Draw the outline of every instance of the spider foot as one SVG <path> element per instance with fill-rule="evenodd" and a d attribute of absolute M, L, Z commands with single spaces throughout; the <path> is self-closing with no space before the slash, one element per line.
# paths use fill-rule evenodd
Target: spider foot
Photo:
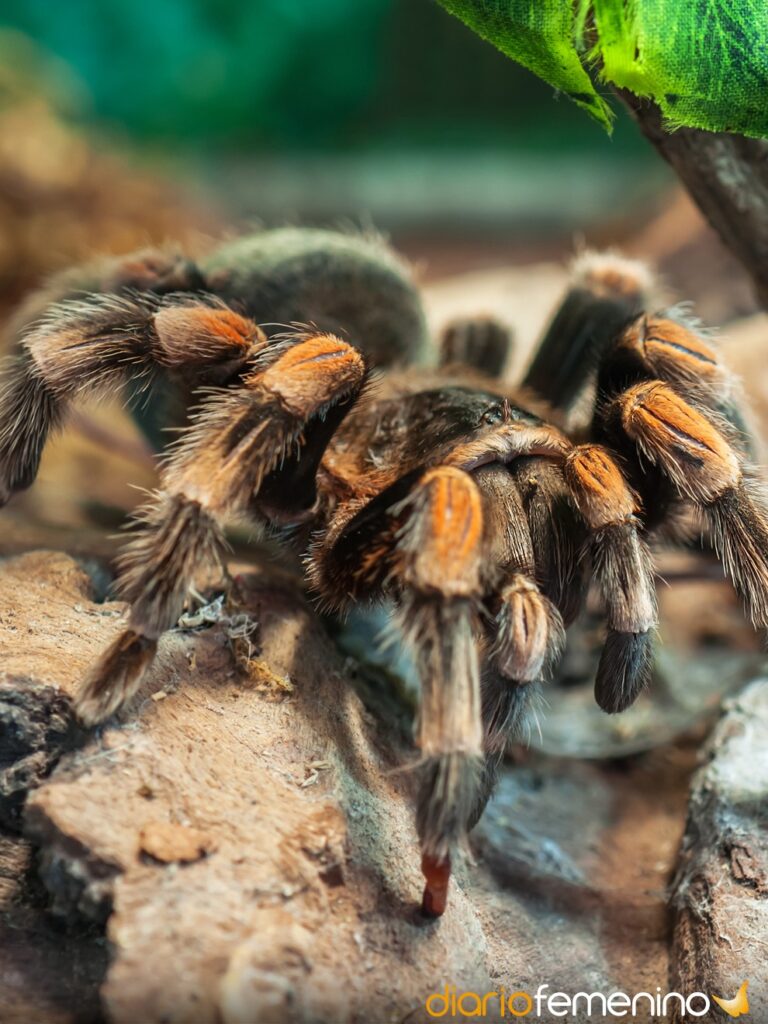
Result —
<path fill-rule="evenodd" d="M 157 649 L 157 641 L 128 628 L 120 634 L 103 654 L 86 678 L 75 700 L 76 713 L 82 724 L 87 727 L 93 726 L 107 719 L 129 700 L 137 690 L 146 670 L 153 660 Z"/>
<path fill-rule="evenodd" d="M 422 857 L 422 870 L 425 880 L 421 909 L 423 915 L 430 918 L 436 918 L 442 916 L 446 909 L 449 884 L 451 872 L 451 863 L 449 855 L 441 858 L 425 853 Z"/>

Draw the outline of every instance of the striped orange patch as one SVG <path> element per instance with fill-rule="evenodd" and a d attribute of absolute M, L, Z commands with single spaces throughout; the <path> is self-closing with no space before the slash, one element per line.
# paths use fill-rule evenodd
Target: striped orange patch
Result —
<path fill-rule="evenodd" d="M 196 318 L 200 330 L 217 337 L 231 345 L 238 346 L 246 346 L 261 333 L 260 329 L 251 321 L 230 310 L 208 309 L 202 308 L 196 311 Z"/>
<path fill-rule="evenodd" d="M 227 309 L 210 309 L 205 307 L 180 305 L 161 307 L 154 316 L 154 326 L 159 345 L 158 360 L 169 365 L 179 365 L 197 362 L 204 363 L 234 359 L 246 356 L 255 343 L 265 344 L 265 335 L 255 323 Z"/>
<path fill-rule="evenodd" d="M 658 381 L 631 387 L 620 399 L 623 425 L 629 436 L 638 441 L 646 452 L 660 463 L 681 486 L 693 496 L 707 500 L 737 483 L 741 475 L 738 458 L 724 437 L 710 421 L 666 385 Z"/>
<path fill-rule="evenodd" d="M 565 477 L 581 514 L 591 528 L 598 529 L 612 523 L 623 522 L 638 511 L 636 497 L 627 483 L 618 465 L 605 448 L 599 445 L 582 445 L 575 448 L 566 459 L 564 469 Z"/>
<path fill-rule="evenodd" d="M 641 317 L 630 326 L 622 337 L 621 344 L 637 349 L 642 355 L 651 372 L 663 378 L 696 380 L 706 381 L 723 377 L 725 372 L 716 349 L 693 331 L 679 323 L 663 317 Z"/>
<path fill-rule="evenodd" d="M 468 597 L 477 593 L 479 588 L 480 553 L 483 536 L 483 522 L 482 499 L 479 489 L 469 474 L 451 467 L 440 466 L 425 473 L 415 491 L 412 514 L 417 546 L 410 554 L 405 579 L 418 590 L 435 590 L 446 596 Z"/>
<path fill-rule="evenodd" d="M 429 506 L 429 544 L 432 556 L 445 572 L 461 574 L 474 560 L 476 551 L 481 539 L 483 519 L 480 492 L 470 477 L 462 471 L 448 467 L 439 467 L 425 474 L 421 486 L 427 491 Z"/>
<path fill-rule="evenodd" d="M 311 337 L 292 346 L 271 366 L 260 376 L 260 383 L 278 396 L 289 409 L 300 416 L 311 412 L 363 380 L 365 369 L 363 358 L 353 346 L 330 334 L 324 334 Z"/>
<path fill-rule="evenodd" d="M 717 351 L 703 339 L 692 331 L 674 321 L 658 318 L 648 319 L 644 345 L 647 356 L 657 365 L 668 363 L 676 363 L 691 374 L 706 377 L 718 376 L 723 372 Z"/>

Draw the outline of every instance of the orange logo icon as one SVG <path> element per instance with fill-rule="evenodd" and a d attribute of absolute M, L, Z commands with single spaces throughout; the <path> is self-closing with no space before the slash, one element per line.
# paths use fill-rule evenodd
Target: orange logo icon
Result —
<path fill-rule="evenodd" d="M 713 994 L 712 999 L 731 1017 L 736 1018 L 749 1012 L 749 1004 L 747 994 L 747 988 L 750 982 L 746 979 L 740 987 L 736 995 L 731 999 L 723 999 Z"/>

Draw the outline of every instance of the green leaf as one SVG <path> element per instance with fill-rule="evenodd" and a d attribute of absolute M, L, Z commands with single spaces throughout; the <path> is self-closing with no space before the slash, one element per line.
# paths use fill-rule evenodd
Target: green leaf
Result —
<path fill-rule="evenodd" d="M 575 46 L 574 10 L 570 0 L 439 0 L 442 6 L 462 20 L 480 36 L 493 44 L 505 54 L 535 73 L 586 110 L 608 129 L 611 121 L 611 110 L 597 92 L 581 61 Z"/>
<path fill-rule="evenodd" d="M 768 137 L 768 0 L 439 0 L 444 6 L 504 52 L 571 97 L 606 125 L 610 122 L 607 107 L 595 91 L 583 63 L 600 64 L 600 79 L 644 97 L 651 97 L 660 107 L 670 128 L 683 126 Z M 585 41 L 588 26 L 597 37 L 587 55 Z"/>
<path fill-rule="evenodd" d="M 761 137 L 768 135 L 768 2 L 762 0 L 625 0 L 593 0 L 604 79 L 642 96 L 651 97 L 660 107 L 670 127 L 689 126 L 714 131 L 728 131 Z"/>

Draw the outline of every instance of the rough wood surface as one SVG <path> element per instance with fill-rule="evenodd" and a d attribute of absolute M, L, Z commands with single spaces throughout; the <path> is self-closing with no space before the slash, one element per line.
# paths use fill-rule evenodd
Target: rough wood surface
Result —
<path fill-rule="evenodd" d="M 5 563 L 0 579 L 0 724 L 0 823 L 15 830 L 21 827 L 21 814 L 26 794 L 47 775 L 63 751 L 75 743 L 79 732 L 72 713 L 66 689 L 72 690 L 91 658 L 109 635 L 100 606 L 92 606 L 88 629 L 83 631 L 80 600 L 91 582 L 85 571 L 65 555 L 39 551 Z M 33 608 L 17 598 L 34 578 L 38 602 Z M 56 672 L 51 677 L 50 666 L 56 664 Z"/>
<path fill-rule="evenodd" d="M 749 981 L 750 1020 L 768 1021 L 768 786 L 768 681 L 757 681 L 729 703 L 728 710 L 711 737 L 704 752 L 705 763 L 694 778 L 679 868 L 673 886 L 675 921 L 672 962 L 674 987 L 683 992 L 701 991 L 731 998 L 745 979 Z"/>
<path fill-rule="evenodd" d="M 531 754 L 504 774 L 498 795 L 473 840 L 473 854 L 459 866 L 449 911 L 439 923 L 426 923 L 416 912 L 421 887 L 413 814 L 412 774 L 401 767 L 413 758 L 405 718 L 383 688 L 355 677 L 354 666 L 341 660 L 315 616 L 284 575 L 263 569 L 248 576 L 251 607 L 259 625 L 258 672 L 246 686 L 235 677 L 225 629 L 221 626 L 167 635 L 153 677 L 120 722 L 51 755 L 52 774 L 29 793 L 23 824 L 27 837 L 41 850 L 38 869 L 56 916 L 68 924 L 105 921 L 112 955 L 102 995 L 105 1012 L 114 1023 L 194 1022 L 426 1020 L 424 999 L 447 984 L 478 992 L 535 988 L 543 979 L 563 990 L 662 986 L 668 971 L 664 887 L 674 864 L 695 748 L 685 745 L 653 751 L 618 768 Z M 90 579 L 78 564 L 62 554 L 38 552 L 8 559 L 0 569 L 0 595 L 4 610 L 0 688 L 6 709 L 20 693 L 66 706 L 85 663 L 118 627 L 123 605 L 94 602 Z M 70 1001 L 39 1015 L 38 1022 L 83 1020 Z M 34 992 L 40 963 L 29 964 L 24 981 Z M 18 746 L 17 761 L 39 749 L 35 733 L 26 753 Z M 14 715 L 0 719 L 1 739 L 13 727 Z"/>
<path fill-rule="evenodd" d="M 103 936 L 96 928 L 66 929 L 48 913 L 46 894 L 35 873 L 35 849 L 29 842 L 17 836 L 0 834 L 0 1021 L 4 1024 L 70 1024 L 76 1015 L 78 1024 L 95 1024 L 103 1020 L 98 992 L 107 966 L 107 947 Z"/>

